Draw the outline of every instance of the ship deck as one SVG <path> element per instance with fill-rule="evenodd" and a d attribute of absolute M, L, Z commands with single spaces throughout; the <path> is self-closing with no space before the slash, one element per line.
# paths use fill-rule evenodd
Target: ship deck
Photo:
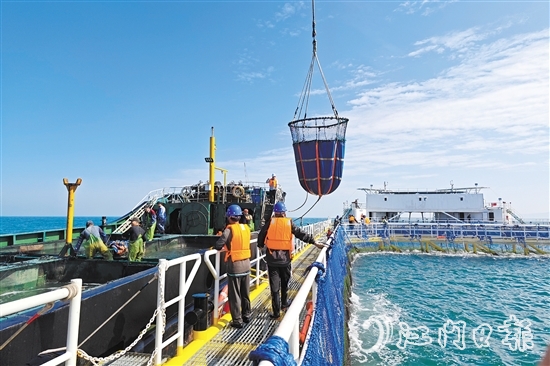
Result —
<path fill-rule="evenodd" d="M 269 338 L 276 331 L 281 319 L 270 319 L 271 307 L 271 298 L 267 278 L 264 278 L 259 286 L 251 291 L 252 320 L 241 329 L 237 329 L 228 325 L 231 320 L 230 314 L 226 314 L 219 319 L 218 324 L 211 327 L 202 334 L 201 339 L 195 340 L 185 346 L 181 354 L 163 363 L 164 366 L 201 365 L 250 365 L 254 364 L 248 358 L 249 353 Z M 289 299 L 292 300 L 304 281 L 306 268 L 314 262 L 319 254 L 319 250 L 312 246 L 308 246 L 305 250 L 294 257 L 292 267 L 292 276 L 289 286 Z M 150 354 L 130 353 L 108 364 L 112 366 L 133 366 L 146 365 L 151 356 Z"/>

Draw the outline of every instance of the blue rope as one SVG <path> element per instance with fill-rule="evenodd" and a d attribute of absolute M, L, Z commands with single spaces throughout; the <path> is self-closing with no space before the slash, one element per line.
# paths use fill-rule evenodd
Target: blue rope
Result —
<path fill-rule="evenodd" d="M 304 273 L 306 274 L 314 267 L 318 268 L 318 272 L 316 276 L 316 281 L 318 282 L 320 278 L 324 276 L 325 270 L 323 263 L 319 262 L 314 262 L 309 266 L 307 267 Z"/>
<path fill-rule="evenodd" d="M 253 361 L 253 365 L 257 366 L 261 361 L 266 360 L 271 362 L 275 366 L 292 366 L 297 365 L 293 357 L 289 352 L 289 347 L 287 342 L 282 338 L 278 336 L 271 336 L 262 344 L 249 354 L 249 360 Z"/>

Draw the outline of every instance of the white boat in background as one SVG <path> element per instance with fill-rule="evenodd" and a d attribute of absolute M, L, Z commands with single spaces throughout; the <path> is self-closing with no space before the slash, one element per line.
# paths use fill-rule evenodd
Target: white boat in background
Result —
<path fill-rule="evenodd" d="M 385 182 L 383 189 L 372 188 L 357 188 L 365 192 L 366 196 L 365 205 L 360 204 L 358 200 L 351 202 L 351 212 L 357 219 L 363 215 L 373 222 L 380 222 L 385 219 L 390 222 L 425 222 L 448 223 L 488 223 L 504 225 L 513 224 L 525 224 L 524 220 L 512 210 L 511 204 L 499 198 L 497 202 L 486 202 L 481 191 L 489 187 L 480 187 L 476 182 L 474 187 L 454 188 L 451 182 L 451 188 L 446 189 L 426 190 L 411 189 L 403 190 L 388 190 Z M 350 207 L 347 203 L 345 207 Z"/>

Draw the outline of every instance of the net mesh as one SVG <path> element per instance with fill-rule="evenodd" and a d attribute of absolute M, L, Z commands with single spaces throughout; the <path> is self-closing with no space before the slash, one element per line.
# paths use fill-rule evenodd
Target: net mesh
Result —
<path fill-rule="evenodd" d="M 297 143 L 320 140 L 330 140 L 345 141 L 345 136 L 348 120 L 350 119 L 341 117 L 315 117 L 296 120 L 289 123 L 288 126 L 290 127 L 293 143 Z"/>
<path fill-rule="evenodd" d="M 343 230 L 337 230 L 330 255 L 328 259 L 325 275 L 319 278 L 315 318 L 310 334 L 310 338 L 302 364 L 314 366 L 325 365 L 342 365 L 347 364 L 345 348 L 347 344 L 345 328 L 345 320 L 348 318 L 344 299 L 349 295 L 345 292 L 349 289 L 347 279 L 349 265 Z"/>
<path fill-rule="evenodd" d="M 332 117 L 318 117 L 314 118 L 300 119 L 289 123 L 292 137 L 297 172 L 300 184 L 305 191 L 311 194 L 321 196 L 329 194 L 336 190 L 340 184 L 343 172 L 343 167 L 345 147 L 345 135 L 348 119 Z"/>

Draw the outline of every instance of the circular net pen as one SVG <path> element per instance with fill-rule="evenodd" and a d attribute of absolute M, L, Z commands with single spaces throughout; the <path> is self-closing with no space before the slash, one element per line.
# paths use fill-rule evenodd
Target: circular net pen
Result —
<path fill-rule="evenodd" d="M 349 119 L 340 117 L 316 117 L 296 120 L 288 123 L 291 132 L 296 165 L 300 184 L 308 193 L 319 196 L 327 195 L 336 190 L 341 182 L 343 169 L 345 146 L 345 134 Z"/>

